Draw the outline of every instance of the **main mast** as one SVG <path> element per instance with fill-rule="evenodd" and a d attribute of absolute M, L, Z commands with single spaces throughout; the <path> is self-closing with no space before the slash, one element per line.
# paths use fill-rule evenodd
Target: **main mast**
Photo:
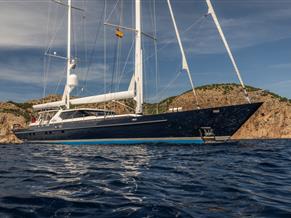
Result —
<path fill-rule="evenodd" d="M 135 37 L 135 76 L 136 94 L 135 98 L 136 102 L 136 108 L 135 110 L 136 114 L 142 114 L 143 112 L 143 75 L 142 58 L 141 37 L 141 0 L 135 0 L 135 32 L 136 30 Z"/>

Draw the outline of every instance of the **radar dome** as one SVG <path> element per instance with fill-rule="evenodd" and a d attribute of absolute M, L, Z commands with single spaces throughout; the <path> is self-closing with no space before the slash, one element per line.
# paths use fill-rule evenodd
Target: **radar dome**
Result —
<path fill-rule="evenodd" d="M 72 74 L 69 76 L 68 83 L 69 87 L 73 88 L 77 86 L 78 84 L 78 78 L 76 74 Z"/>

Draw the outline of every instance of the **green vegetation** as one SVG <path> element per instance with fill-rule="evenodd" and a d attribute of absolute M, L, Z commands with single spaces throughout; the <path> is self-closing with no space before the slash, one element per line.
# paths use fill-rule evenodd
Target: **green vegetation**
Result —
<path fill-rule="evenodd" d="M 21 103 L 10 101 L 6 102 L 14 105 L 19 109 L 0 109 L 0 112 L 11 113 L 17 116 L 23 116 L 27 122 L 29 121 L 31 116 L 32 110 L 32 102 L 38 101 L 40 100 L 33 100 L 33 101 Z M 178 96 L 173 96 L 163 100 L 158 103 L 144 103 L 144 110 L 145 114 L 149 114 L 164 113 L 168 111 L 169 106 L 174 100 Z M 218 90 L 223 91 L 223 94 L 227 94 L 232 92 L 236 88 L 241 88 L 240 84 L 232 83 L 225 83 L 221 84 L 212 84 L 200 86 L 195 89 L 198 90 L 211 90 L 215 89 Z M 248 92 L 260 91 L 261 90 L 260 95 L 265 96 L 269 95 L 273 98 L 278 99 L 282 102 L 287 102 L 291 104 L 291 99 L 286 98 L 269 91 L 270 90 L 262 90 L 251 86 L 245 86 Z M 135 102 L 130 99 L 121 101 L 120 102 L 127 105 L 129 110 L 129 108 L 135 108 Z M 54 100 L 58 99 L 62 96 L 52 95 L 44 98 L 44 99 L 49 100 L 47 99 Z M 104 106 L 103 104 L 96 104 L 95 107 L 99 107 Z M 192 89 L 181 94 L 182 95 L 192 91 Z"/>
<path fill-rule="evenodd" d="M 14 105 L 15 105 L 20 108 L 24 110 L 31 109 L 32 108 L 32 104 L 30 103 L 25 102 L 23 103 L 19 103 L 11 101 L 6 102 Z"/>
<path fill-rule="evenodd" d="M 266 90 L 263 92 L 272 96 L 272 98 L 278 99 L 282 102 L 291 102 L 291 99 L 285 98 L 287 97 L 283 97 L 279 95 L 269 91 L 270 90 Z"/>
<path fill-rule="evenodd" d="M 8 103 L 16 106 L 16 108 L 10 108 L 0 109 L 0 112 L 4 113 L 8 113 L 12 114 L 16 116 L 22 116 L 27 121 L 25 122 L 29 122 L 31 117 L 31 113 L 32 112 L 28 111 L 32 109 L 32 104 L 30 103 L 24 102 L 26 103 L 19 103 L 11 101 L 6 102 Z"/>
<path fill-rule="evenodd" d="M 209 90 L 218 89 L 223 90 L 223 94 L 226 94 L 232 91 L 236 87 L 241 87 L 241 85 L 240 84 L 232 83 L 224 83 L 220 84 L 212 84 L 200 86 L 195 89 L 198 90 Z M 265 90 L 260 94 L 263 96 L 271 95 L 274 98 L 276 98 L 283 102 L 291 102 L 291 99 L 286 98 L 274 93 L 269 91 L 270 90 Z M 261 89 L 246 85 L 246 90 L 249 92 L 260 91 Z M 187 91 L 181 94 L 185 94 L 189 92 L 192 92 L 192 90 L 189 90 Z"/>
<path fill-rule="evenodd" d="M 158 104 L 156 103 L 145 103 L 144 106 L 144 113 L 147 114 L 153 114 L 157 113 L 158 108 Z"/>
<path fill-rule="evenodd" d="M 235 88 L 233 87 L 241 87 L 241 85 L 236 83 L 222 83 L 220 84 L 212 84 L 200 86 L 195 89 L 200 90 L 208 90 L 217 89 L 221 89 L 227 92 L 231 91 Z M 261 89 L 250 86 L 246 85 L 246 87 L 247 91 L 251 92 L 260 90 Z M 192 91 L 190 90 L 186 92 Z"/>
<path fill-rule="evenodd" d="M 261 90 L 261 89 L 250 86 L 246 85 L 246 89 L 248 92 L 252 92 Z"/>
<path fill-rule="evenodd" d="M 4 113 L 8 113 L 13 114 L 16 116 L 20 116 L 25 117 L 23 118 L 27 121 L 25 122 L 29 122 L 31 117 L 31 115 L 28 111 L 24 110 L 14 109 L 0 109 L 0 112 Z"/>
<path fill-rule="evenodd" d="M 196 87 L 196 90 L 201 90 L 203 91 L 208 90 L 212 90 L 214 89 L 223 91 L 223 95 L 231 93 L 235 88 L 241 88 L 241 84 L 231 83 L 223 83 L 221 84 L 212 84 Z M 246 88 L 247 91 L 250 92 L 260 91 L 261 90 L 260 94 L 262 96 L 272 95 L 272 98 L 279 99 L 279 101 L 283 102 L 287 102 L 291 104 L 291 99 L 286 98 L 279 95 L 271 92 L 267 90 L 262 91 L 261 89 L 250 86 L 247 85 Z M 177 96 L 174 96 L 167 98 L 158 103 L 159 113 L 162 113 L 167 112 L 169 106 Z M 147 103 L 146 105 L 145 103 L 145 111 L 147 114 L 151 114 L 156 113 L 157 103 L 153 103 L 151 104 Z M 181 94 L 182 95 L 193 91 L 189 90 Z"/>

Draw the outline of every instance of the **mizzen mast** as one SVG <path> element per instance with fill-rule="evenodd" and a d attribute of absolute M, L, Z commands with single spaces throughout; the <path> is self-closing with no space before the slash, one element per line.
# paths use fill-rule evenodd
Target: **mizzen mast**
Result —
<path fill-rule="evenodd" d="M 35 105 L 32 107 L 39 110 L 51 108 L 65 106 L 68 110 L 70 107 L 70 94 L 73 89 L 77 86 L 78 82 L 77 77 L 75 74 L 71 74 L 71 69 L 75 68 L 76 64 L 74 59 L 72 59 L 71 54 L 71 44 L 72 22 L 72 9 L 76 9 L 82 11 L 84 10 L 72 6 L 72 0 L 68 0 L 66 4 L 61 1 L 57 0 L 53 0 L 54 2 L 63 6 L 67 7 L 67 53 L 66 57 L 59 56 L 55 54 L 52 54 L 46 53 L 46 55 L 53 57 L 64 59 L 66 59 L 66 84 L 64 90 L 63 96 L 61 101 L 59 101 L 41 104 Z"/>
<path fill-rule="evenodd" d="M 71 92 L 77 85 L 78 84 L 77 75 L 73 74 L 71 74 L 71 69 L 74 69 L 76 65 L 75 60 L 76 59 L 72 59 L 71 54 L 71 47 L 72 19 L 72 8 L 80 10 L 82 10 L 74 7 L 72 7 L 72 0 L 68 0 L 68 4 L 67 6 L 68 10 L 68 14 L 67 33 L 67 64 L 66 69 L 67 73 L 66 84 L 63 96 L 63 100 L 65 103 L 67 109 L 71 108 L 70 107 L 70 94 Z"/>
<path fill-rule="evenodd" d="M 65 89 L 64 93 L 66 105 L 66 108 L 69 109 L 70 107 L 70 93 L 69 80 L 71 68 L 71 28 L 72 10 L 72 4 L 71 0 L 68 0 L 68 15 L 67 32 L 67 80 Z"/>
<path fill-rule="evenodd" d="M 229 46 L 222 29 L 217 17 L 214 9 L 212 5 L 211 0 L 206 0 L 206 2 L 208 6 L 208 15 L 209 13 L 212 17 L 219 33 L 226 49 L 231 61 L 236 73 L 241 85 L 243 89 L 246 100 L 250 103 L 251 103 L 250 99 L 247 92 L 245 85 L 243 81 L 239 70 L 234 57 Z"/>

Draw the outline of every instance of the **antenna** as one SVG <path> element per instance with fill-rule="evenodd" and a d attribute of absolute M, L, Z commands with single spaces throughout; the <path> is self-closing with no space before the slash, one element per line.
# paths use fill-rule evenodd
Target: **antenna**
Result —
<path fill-rule="evenodd" d="M 208 6 L 208 14 L 211 14 L 212 17 L 220 35 L 226 49 L 231 61 L 236 72 L 238 78 L 243 89 L 245 97 L 249 104 L 250 103 L 251 103 L 249 96 L 243 81 L 239 70 L 234 57 L 229 46 L 227 41 L 225 37 L 222 29 L 215 12 L 211 2 L 211 0 L 206 0 L 206 2 Z"/>

